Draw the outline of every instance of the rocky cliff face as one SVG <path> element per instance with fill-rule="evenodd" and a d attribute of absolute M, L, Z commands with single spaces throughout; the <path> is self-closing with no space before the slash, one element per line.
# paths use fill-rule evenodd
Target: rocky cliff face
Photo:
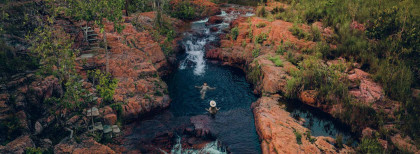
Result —
<path fill-rule="evenodd" d="M 136 119 L 139 115 L 147 113 L 155 109 L 161 109 L 169 106 L 170 99 L 166 92 L 167 85 L 162 80 L 159 76 L 167 74 L 170 69 L 170 66 L 165 55 L 161 49 L 159 42 L 154 41 L 150 32 L 148 31 L 139 31 L 131 23 L 133 19 L 146 18 L 145 23 L 138 23 L 146 25 L 151 23 L 146 22 L 148 21 L 153 23 L 154 13 L 145 13 L 141 14 L 138 14 L 125 18 L 124 29 L 121 33 L 113 32 L 113 25 L 109 23 L 105 25 L 106 37 L 108 42 L 109 54 L 109 70 L 112 76 L 119 81 L 113 98 L 115 102 L 123 102 L 123 113 L 124 119 Z M 96 52 L 92 58 L 87 59 L 87 65 L 94 66 L 101 66 L 97 69 L 104 69 L 106 64 L 106 54 L 102 48 Z M 85 70 L 82 65 L 79 70 L 83 74 Z M 99 34 L 99 28 L 95 28 L 95 32 Z M 183 23 L 180 21 L 173 21 L 177 24 Z M 99 35 L 99 39 L 102 39 L 103 35 Z"/>

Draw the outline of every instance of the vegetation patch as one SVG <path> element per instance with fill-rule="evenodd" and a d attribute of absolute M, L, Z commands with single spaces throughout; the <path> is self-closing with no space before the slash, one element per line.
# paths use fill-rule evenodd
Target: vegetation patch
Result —
<path fill-rule="evenodd" d="M 269 60 L 271 60 L 275 65 L 275 66 L 279 67 L 283 67 L 283 62 L 280 58 L 280 56 L 276 55 L 278 56 L 270 57 Z"/>
<path fill-rule="evenodd" d="M 236 27 L 232 28 L 230 34 L 231 38 L 234 40 L 236 40 L 239 34 L 239 29 L 236 25 Z"/>
<path fill-rule="evenodd" d="M 248 72 L 249 72 L 247 76 L 249 81 L 254 85 L 254 86 L 258 84 L 259 81 L 262 76 L 261 68 L 260 64 L 256 61 L 254 61 L 255 65 L 254 67 L 249 68 Z"/>
<path fill-rule="evenodd" d="M 297 37 L 298 39 L 302 39 L 307 38 L 308 34 L 301 29 L 299 28 L 297 24 L 294 24 L 289 30 L 292 34 L 293 35 Z"/>
<path fill-rule="evenodd" d="M 171 11 L 171 16 L 176 18 L 183 19 L 191 20 L 196 18 L 195 12 L 196 14 L 196 9 L 194 8 L 192 3 L 188 1 L 183 1 L 179 3 L 178 4 L 174 5 Z"/>
<path fill-rule="evenodd" d="M 259 22 L 256 26 L 257 28 L 261 28 L 266 27 L 266 23 L 262 22 L 260 24 Z"/>
<path fill-rule="evenodd" d="M 297 131 L 294 129 L 294 131 L 293 131 L 295 135 L 297 143 L 297 144 L 301 145 L 302 143 L 302 134 L 301 134 Z"/>
<path fill-rule="evenodd" d="M 255 47 L 252 51 L 252 55 L 255 59 L 256 58 L 260 55 L 260 51 L 261 51 L 260 47 Z"/>
<path fill-rule="evenodd" d="M 259 34 L 259 35 L 255 37 L 255 43 L 261 44 L 265 41 L 267 40 L 268 36 L 268 34 L 266 33 L 263 33 Z"/>

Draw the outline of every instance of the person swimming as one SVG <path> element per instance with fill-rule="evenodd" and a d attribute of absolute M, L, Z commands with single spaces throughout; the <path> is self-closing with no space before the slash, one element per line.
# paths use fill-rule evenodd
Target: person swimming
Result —
<path fill-rule="evenodd" d="M 221 109 L 216 107 L 216 103 L 213 99 L 211 102 L 210 100 L 210 106 L 207 110 L 207 107 L 206 110 L 212 115 L 214 115 Z"/>
<path fill-rule="evenodd" d="M 204 99 L 206 94 L 207 90 L 213 90 L 217 88 L 208 86 L 206 82 L 204 82 L 202 86 L 195 86 L 196 88 L 200 88 L 201 90 L 200 89 L 201 99 Z"/>

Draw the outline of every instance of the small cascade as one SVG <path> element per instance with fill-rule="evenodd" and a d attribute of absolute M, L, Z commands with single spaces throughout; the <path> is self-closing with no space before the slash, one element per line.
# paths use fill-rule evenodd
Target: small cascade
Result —
<path fill-rule="evenodd" d="M 177 142 L 173 147 L 171 151 L 171 154 L 182 154 L 186 153 L 191 154 L 200 154 L 204 153 L 215 154 L 227 154 L 227 151 L 221 146 L 219 141 L 217 141 L 217 140 L 207 144 L 204 148 L 200 149 L 183 149 L 182 146 L 181 141 L 181 137 L 178 137 Z M 165 151 L 161 150 L 163 153 L 167 153 Z"/>
<path fill-rule="evenodd" d="M 204 57 L 205 55 L 205 45 L 212 41 L 215 41 L 219 34 L 222 33 L 222 30 L 228 28 L 229 24 L 234 20 L 241 16 L 251 16 L 254 14 L 250 13 L 242 14 L 237 11 L 233 11 L 229 13 L 222 11 L 219 16 L 223 17 L 223 22 L 220 24 L 210 25 L 206 25 L 206 22 L 208 22 L 209 18 L 206 18 L 192 23 L 192 28 L 195 32 L 199 32 L 194 34 L 190 33 L 183 34 L 186 36 L 182 44 L 186 52 L 186 56 L 185 59 L 181 60 L 180 64 L 179 69 L 183 70 L 189 67 L 194 67 L 194 75 L 200 76 L 205 73 L 206 65 L 206 61 Z M 210 27 L 216 27 L 220 30 L 216 32 L 210 32 Z"/>

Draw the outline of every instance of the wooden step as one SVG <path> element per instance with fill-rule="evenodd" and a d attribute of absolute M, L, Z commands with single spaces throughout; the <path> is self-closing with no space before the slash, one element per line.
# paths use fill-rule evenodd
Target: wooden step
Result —
<path fill-rule="evenodd" d="M 92 34 L 88 34 L 88 38 L 89 37 L 95 36 L 95 37 L 99 35 L 94 33 Z"/>
<path fill-rule="evenodd" d="M 81 27 L 82 30 L 91 29 L 91 27 Z"/>

